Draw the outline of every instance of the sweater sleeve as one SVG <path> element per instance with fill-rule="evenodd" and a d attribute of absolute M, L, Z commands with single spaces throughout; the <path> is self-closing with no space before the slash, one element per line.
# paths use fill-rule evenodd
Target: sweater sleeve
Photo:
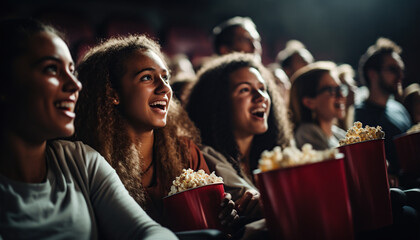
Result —
<path fill-rule="evenodd" d="M 212 148 L 208 146 L 202 147 L 202 152 L 206 160 L 209 167 L 210 171 L 215 171 L 216 175 L 222 177 L 223 179 L 226 192 L 229 192 L 232 196 L 232 200 L 236 201 L 242 197 L 246 190 L 253 190 L 258 191 L 258 189 L 253 185 L 251 181 L 245 179 L 237 174 L 236 170 L 233 167 L 223 155 Z"/>
<path fill-rule="evenodd" d="M 98 152 L 86 146 L 86 162 L 89 178 L 89 182 L 90 196 L 92 204 L 98 224 L 98 228 L 104 237 L 110 239 L 177 239 L 174 234 L 151 219 L 129 194 L 123 185 L 115 171 Z"/>

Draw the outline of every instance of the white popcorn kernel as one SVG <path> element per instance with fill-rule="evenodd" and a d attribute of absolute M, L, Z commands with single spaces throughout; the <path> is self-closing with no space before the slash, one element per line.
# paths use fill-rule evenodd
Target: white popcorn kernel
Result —
<path fill-rule="evenodd" d="M 175 180 L 171 183 L 173 184 L 168 195 L 169 196 L 179 192 L 185 191 L 185 190 L 202 186 L 215 183 L 223 183 L 223 178 L 216 176 L 214 172 L 213 172 L 209 175 L 203 170 L 201 169 L 196 172 L 195 172 L 191 169 L 183 169 L 181 175 L 175 178 Z"/>
<path fill-rule="evenodd" d="M 302 151 L 293 146 L 288 147 L 284 148 L 282 152 L 280 147 L 276 147 L 270 152 L 266 150 L 261 155 L 259 162 L 259 169 L 264 172 L 275 169 L 300 165 L 310 163 L 321 161 L 327 159 L 335 158 L 335 154 L 338 153 L 338 150 L 334 149 L 323 151 L 317 151 L 313 149 L 312 145 L 308 144 L 304 144 L 302 147 Z M 281 158 L 277 157 L 281 155 Z"/>

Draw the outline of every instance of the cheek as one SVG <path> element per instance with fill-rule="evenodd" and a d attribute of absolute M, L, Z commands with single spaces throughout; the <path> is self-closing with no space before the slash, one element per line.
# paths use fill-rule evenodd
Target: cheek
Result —
<path fill-rule="evenodd" d="M 232 103 L 231 108 L 231 118 L 233 122 L 234 125 L 238 123 L 239 122 L 244 119 L 244 107 L 242 102 L 237 100 L 232 100 L 231 103 Z"/>
<path fill-rule="evenodd" d="M 144 94 L 137 91 L 132 91 L 126 95 L 124 98 L 124 101 L 120 101 L 123 106 L 121 106 L 125 111 L 127 114 L 132 115 L 137 115 L 141 114 L 145 112 L 145 108 L 147 101 Z"/>

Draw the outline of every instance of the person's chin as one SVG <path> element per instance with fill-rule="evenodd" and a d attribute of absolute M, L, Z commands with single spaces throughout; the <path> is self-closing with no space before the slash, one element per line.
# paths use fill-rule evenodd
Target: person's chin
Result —
<path fill-rule="evenodd" d="M 155 123 L 154 125 L 154 129 L 157 129 L 162 128 L 166 126 L 166 121 L 162 121 L 162 122 Z"/>
<path fill-rule="evenodd" d="M 75 129 L 73 124 L 68 124 L 68 125 L 60 127 L 59 126 L 54 137 L 51 138 L 65 138 L 70 137 L 74 134 L 75 130 Z"/>
<path fill-rule="evenodd" d="M 256 129 L 255 133 L 256 135 L 263 134 L 268 130 L 268 127 L 264 126 L 262 127 L 261 127 L 257 129 Z"/>

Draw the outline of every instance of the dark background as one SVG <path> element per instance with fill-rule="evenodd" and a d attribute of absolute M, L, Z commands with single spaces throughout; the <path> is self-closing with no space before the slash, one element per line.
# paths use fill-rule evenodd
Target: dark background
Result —
<path fill-rule="evenodd" d="M 284 48 L 287 40 L 296 39 L 302 41 L 313 54 L 316 60 L 330 60 L 340 63 L 349 63 L 356 69 L 359 58 L 376 39 L 381 36 L 390 38 L 403 48 L 403 58 L 406 64 L 406 77 L 402 85 L 420 81 L 417 71 L 420 67 L 418 59 L 420 52 L 419 42 L 420 32 L 420 0 L 289 0 L 210 0 L 136 1 L 132 0 L 106 1 L 93 0 L 81 1 L 32 1 L 14 0 L 1 3 L 1 18 L 18 17 L 33 17 L 49 21 L 67 31 L 72 51 L 76 60 L 84 47 L 96 43 L 99 39 L 116 34 L 133 31 L 146 32 L 158 39 L 169 55 L 180 52 L 186 54 L 193 60 L 212 53 L 210 34 L 213 27 L 222 21 L 237 15 L 252 17 L 262 38 L 263 50 L 263 60 L 265 64 L 273 62 L 278 51 Z"/>

